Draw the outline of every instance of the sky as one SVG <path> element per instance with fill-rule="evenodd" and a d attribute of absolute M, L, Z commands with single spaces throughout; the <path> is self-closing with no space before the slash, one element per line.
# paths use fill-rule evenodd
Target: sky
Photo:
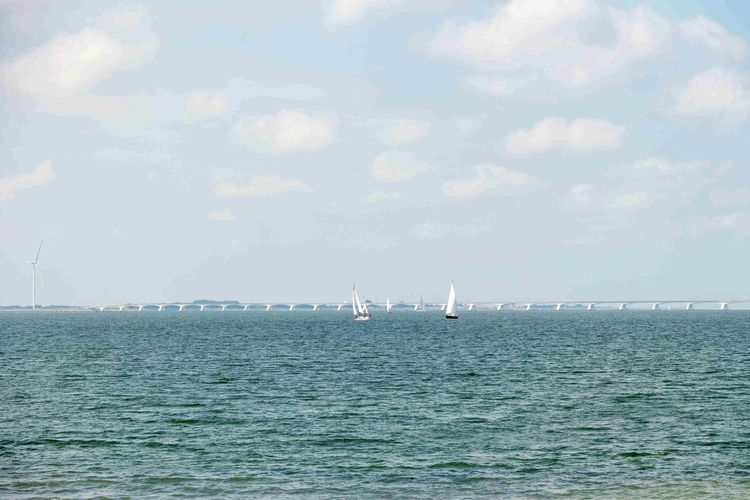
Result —
<path fill-rule="evenodd" d="M 90 305 L 202 299 L 256 301 L 346 301 L 353 281 L 368 300 L 443 301 L 453 279 L 461 301 L 749 299 L 750 175 L 746 142 L 750 134 L 750 4 L 744 1 L 514 0 L 277 0 L 273 2 L 169 1 L 135 3 L 0 0 L 0 305 L 31 303 L 31 265 L 41 239 L 37 303 Z"/>

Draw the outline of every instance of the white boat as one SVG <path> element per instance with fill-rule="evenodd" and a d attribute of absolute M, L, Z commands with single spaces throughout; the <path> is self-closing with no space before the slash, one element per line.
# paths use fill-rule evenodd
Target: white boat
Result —
<path fill-rule="evenodd" d="M 392 308 L 392 304 L 390 303 L 389 298 L 387 298 L 386 303 L 386 312 L 390 313 Z"/>
<path fill-rule="evenodd" d="M 451 281 L 451 286 L 450 288 L 448 300 L 446 308 L 446 316 L 445 314 L 446 319 L 459 319 L 456 310 L 456 296 L 453 284 Z"/>
<path fill-rule="evenodd" d="M 370 316 L 366 303 L 363 305 L 356 291 L 356 285 L 354 284 L 353 286 L 352 303 L 354 319 L 360 321 L 369 320 Z"/>
<path fill-rule="evenodd" d="M 417 311 L 425 311 L 425 308 L 422 296 L 420 296 L 420 300 L 418 304 L 415 305 L 414 310 Z"/>

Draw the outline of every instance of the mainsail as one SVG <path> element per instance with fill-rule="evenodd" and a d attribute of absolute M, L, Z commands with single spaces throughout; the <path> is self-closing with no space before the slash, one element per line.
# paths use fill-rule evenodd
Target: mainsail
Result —
<path fill-rule="evenodd" d="M 448 300 L 446 308 L 446 318 L 457 318 L 456 309 L 456 296 L 453 284 L 451 281 L 451 286 L 450 288 Z"/>
<path fill-rule="evenodd" d="M 423 300 L 422 296 L 420 296 L 420 300 L 418 304 L 415 305 L 414 310 L 417 311 L 424 311 L 425 309 Z"/>
<path fill-rule="evenodd" d="M 358 295 L 356 292 L 356 289 L 354 289 L 354 300 L 356 301 L 356 305 L 355 314 L 363 314 L 364 312 L 362 304 Z"/>

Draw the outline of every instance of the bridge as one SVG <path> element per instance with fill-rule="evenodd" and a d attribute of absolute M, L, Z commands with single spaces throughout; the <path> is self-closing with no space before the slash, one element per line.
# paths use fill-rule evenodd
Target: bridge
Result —
<path fill-rule="evenodd" d="M 730 310 L 730 305 L 750 307 L 750 299 L 746 300 L 679 300 L 581 301 L 488 301 L 466 302 L 458 305 L 459 309 L 467 311 L 482 310 L 523 310 L 527 311 L 538 310 L 621 310 L 690 310 L 699 309 Z M 282 310 L 291 311 L 349 311 L 351 302 L 330 302 L 308 301 L 306 302 L 258 302 L 246 303 L 234 302 L 198 303 L 172 302 L 150 303 L 136 303 L 117 305 L 94 306 L 89 309 L 101 312 L 110 311 L 124 312 L 171 311 L 274 311 Z M 418 303 L 402 302 L 391 303 L 392 311 L 409 311 L 418 312 Z M 425 310 L 445 310 L 446 303 L 425 303 Z M 368 308 L 386 310 L 386 304 L 379 302 L 367 302 Z"/>

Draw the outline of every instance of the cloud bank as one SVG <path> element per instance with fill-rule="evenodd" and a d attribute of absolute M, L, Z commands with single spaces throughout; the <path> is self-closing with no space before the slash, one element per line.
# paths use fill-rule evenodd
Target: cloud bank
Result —
<path fill-rule="evenodd" d="M 270 151 L 277 154 L 283 154 L 318 151 L 328 145 L 334 140 L 336 133 L 336 127 L 333 120 L 325 117 L 317 117 L 298 111 L 282 110 L 274 114 L 252 118 L 242 118 L 234 126 L 234 134 L 247 143 L 257 144 Z"/>
<path fill-rule="evenodd" d="M 55 179 L 55 175 L 50 161 L 44 161 L 29 173 L 0 178 L 0 201 L 10 200 L 14 198 L 16 192 L 23 190 L 47 185 Z"/>
<path fill-rule="evenodd" d="M 487 163 L 479 165 L 474 168 L 475 175 L 467 179 L 463 179 L 448 181 L 443 184 L 443 192 L 450 197 L 464 198 L 476 196 L 486 191 L 501 187 L 506 187 L 514 189 L 531 184 L 535 181 L 528 174 L 497 165 Z"/>
<path fill-rule="evenodd" d="M 625 128 L 603 120 L 584 118 L 574 119 L 568 123 L 564 118 L 550 117 L 538 122 L 529 129 L 519 130 L 509 134 L 506 140 L 506 150 L 512 154 L 523 155 L 542 151 L 554 148 L 562 148 L 575 150 L 610 149 L 620 147 Z"/>

